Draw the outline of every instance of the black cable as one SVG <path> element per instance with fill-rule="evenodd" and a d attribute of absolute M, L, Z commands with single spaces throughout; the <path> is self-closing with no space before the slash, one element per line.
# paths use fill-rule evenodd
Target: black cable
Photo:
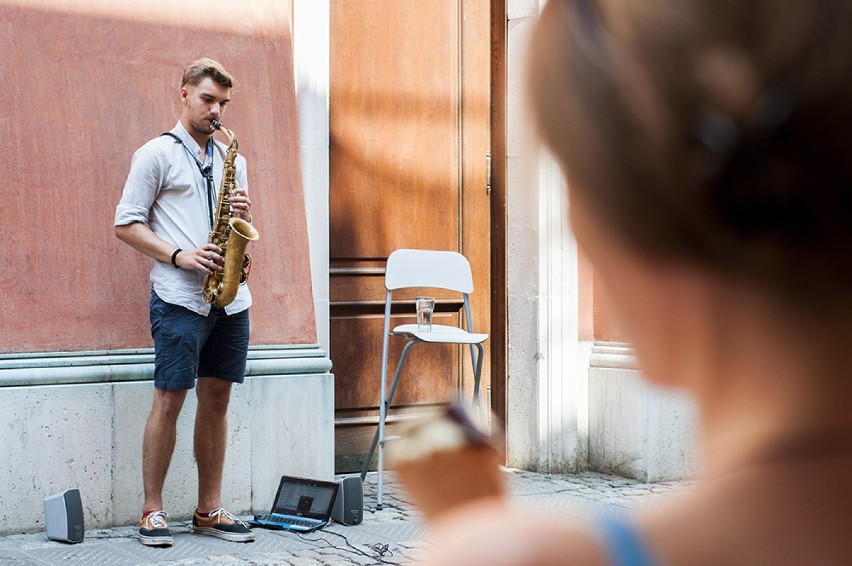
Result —
<path fill-rule="evenodd" d="M 383 557 L 387 554 L 388 555 L 393 556 L 393 552 L 389 548 L 389 544 L 374 543 L 370 548 L 381 557 Z"/>
<path fill-rule="evenodd" d="M 344 535 L 333 531 L 324 531 L 324 533 L 335 535 L 343 539 L 346 545 L 356 553 L 363 556 L 376 560 L 378 564 L 386 564 L 399 566 L 399 562 L 388 561 L 381 559 L 388 553 L 392 556 L 393 552 L 389 550 L 389 544 L 374 543 L 370 548 L 380 556 L 373 556 L 349 542 L 348 538 Z M 341 548 L 336 546 L 327 539 L 323 537 L 314 538 L 310 538 L 298 532 L 293 532 L 300 538 L 307 541 L 316 542 L 323 541 L 332 548 Z M 340 549 L 349 551 L 345 548 Z"/>

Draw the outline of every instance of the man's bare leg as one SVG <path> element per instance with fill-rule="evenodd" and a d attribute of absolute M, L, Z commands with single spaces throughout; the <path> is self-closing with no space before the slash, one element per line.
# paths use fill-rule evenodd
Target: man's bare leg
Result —
<path fill-rule="evenodd" d="M 221 507 L 221 486 L 227 436 L 227 413 L 232 383 L 214 378 L 198 378 L 196 392 L 198 403 L 195 425 L 194 438 L 195 457 L 198 468 L 198 501 L 197 510 L 201 513 L 207 513 Z"/>
<path fill-rule="evenodd" d="M 186 396 L 186 390 L 173 391 L 162 389 L 155 389 L 152 407 L 145 428 L 143 440 L 143 481 L 144 493 L 143 512 L 163 510 L 162 492 L 165 479 L 174 449 L 176 434 L 176 422 Z"/>
<path fill-rule="evenodd" d="M 212 378 L 200 378 L 197 383 L 196 392 L 198 400 L 194 439 L 199 482 L 197 512 L 193 518 L 193 532 L 200 534 L 214 536 L 234 542 L 251 542 L 255 538 L 250 528 L 236 516 L 222 508 L 221 497 L 222 476 L 227 436 L 227 414 L 232 383 Z"/>

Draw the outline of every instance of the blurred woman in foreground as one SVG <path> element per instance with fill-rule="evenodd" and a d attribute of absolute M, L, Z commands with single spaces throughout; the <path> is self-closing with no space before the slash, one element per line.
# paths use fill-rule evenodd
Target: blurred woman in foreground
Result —
<path fill-rule="evenodd" d="M 647 378 L 657 384 L 686 388 L 697 397 L 701 411 L 703 477 L 691 492 L 671 505 L 619 524 L 597 523 L 578 528 L 503 515 L 496 500 L 481 500 L 444 514 L 433 522 L 434 564 L 628 564 L 849 564 L 852 559 L 852 252 L 852 3 L 842 0 L 548 0 L 534 36 L 530 60 L 531 96 L 541 135 L 566 172 L 571 222 L 579 244 L 594 265 L 596 282 L 602 286 Z"/>

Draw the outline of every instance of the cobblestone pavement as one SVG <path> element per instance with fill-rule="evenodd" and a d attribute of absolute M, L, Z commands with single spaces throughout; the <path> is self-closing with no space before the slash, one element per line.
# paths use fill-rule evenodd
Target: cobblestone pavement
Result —
<path fill-rule="evenodd" d="M 68 544 L 47 540 L 44 533 L 0 536 L 0 564 L 44 565 L 127 565 L 160 564 L 188 566 L 214 563 L 223 565 L 256 566 L 361 566 L 404 563 L 417 558 L 428 544 L 428 535 L 416 510 L 406 502 L 404 493 L 395 482 L 393 473 L 387 473 L 384 488 L 384 505 L 381 511 L 375 511 L 375 474 L 369 475 L 364 485 L 365 503 L 364 521 L 358 526 L 330 525 L 322 530 L 303 535 L 286 532 L 255 529 L 257 540 L 249 544 L 232 543 L 207 536 L 193 535 L 185 522 L 171 524 L 175 542 L 171 548 L 152 548 L 141 545 L 137 539 L 135 526 L 86 531 L 84 543 Z M 687 482 L 645 484 L 632 480 L 594 473 L 552 475 L 514 470 L 505 470 L 514 503 L 543 512 L 564 517 L 584 517 L 600 512 L 641 512 L 689 487 Z"/>

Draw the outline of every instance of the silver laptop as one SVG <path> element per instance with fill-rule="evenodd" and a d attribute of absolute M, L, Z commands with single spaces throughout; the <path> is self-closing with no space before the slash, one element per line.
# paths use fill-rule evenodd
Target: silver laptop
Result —
<path fill-rule="evenodd" d="M 254 520 L 249 521 L 249 525 L 274 529 L 281 529 L 299 532 L 308 532 L 322 528 L 329 523 L 333 506 L 340 484 L 336 482 L 288 476 L 282 476 L 274 502 L 270 513 L 255 515 Z"/>

